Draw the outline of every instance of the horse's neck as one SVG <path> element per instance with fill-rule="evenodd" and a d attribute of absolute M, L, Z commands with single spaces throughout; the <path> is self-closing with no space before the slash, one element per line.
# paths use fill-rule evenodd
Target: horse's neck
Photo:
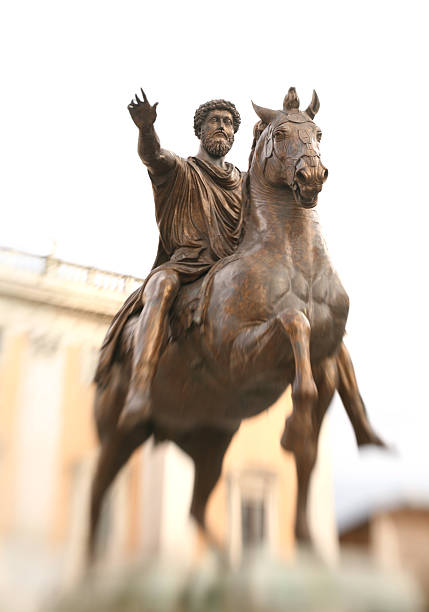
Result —
<path fill-rule="evenodd" d="M 255 172 L 250 172 L 249 177 L 249 212 L 246 224 L 246 232 L 243 242 L 255 241 L 259 243 L 263 243 L 268 247 L 278 248 L 278 242 L 286 240 L 290 244 L 300 241 L 307 234 L 316 237 L 319 232 L 319 221 L 317 213 L 314 209 L 306 209 L 296 202 L 292 190 L 287 187 L 276 187 L 269 185 Z"/>
<path fill-rule="evenodd" d="M 269 252 L 282 252 L 299 267 L 305 267 L 311 275 L 314 271 L 314 256 L 317 251 L 318 259 L 317 268 L 328 257 L 320 228 L 317 212 L 313 209 L 306 209 L 296 202 L 292 190 L 288 188 L 278 188 L 268 185 L 256 172 L 249 172 L 249 212 L 246 224 L 246 230 L 240 249 L 246 251 L 262 248 Z"/>

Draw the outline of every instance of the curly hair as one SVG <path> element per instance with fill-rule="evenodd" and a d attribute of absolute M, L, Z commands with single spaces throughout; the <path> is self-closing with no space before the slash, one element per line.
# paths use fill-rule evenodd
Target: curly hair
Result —
<path fill-rule="evenodd" d="M 221 99 L 212 100 L 201 105 L 199 107 L 196 111 L 194 117 L 194 130 L 197 137 L 200 138 L 202 125 L 210 111 L 215 110 L 225 110 L 231 113 L 233 120 L 234 134 L 238 130 L 241 120 L 240 116 L 234 104 L 228 101 Z"/>

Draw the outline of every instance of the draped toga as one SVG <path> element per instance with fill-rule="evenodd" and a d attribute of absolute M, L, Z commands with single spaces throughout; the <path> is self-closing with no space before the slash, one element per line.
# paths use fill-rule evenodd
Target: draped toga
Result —
<path fill-rule="evenodd" d="M 100 352 L 100 356 L 94 382 L 104 385 L 111 367 L 120 335 L 129 317 L 141 311 L 143 291 L 149 279 L 160 270 L 173 270 L 177 273 L 182 284 L 192 282 L 207 272 L 218 261 L 232 254 L 238 245 L 242 233 L 244 212 L 242 204 L 242 174 L 233 164 L 226 163 L 225 170 L 196 157 L 184 159 L 174 155 L 174 166 L 165 174 L 160 176 L 149 173 L 154 193 L 156 218 L 160 235 L 157 257 L 151 272 L 141 287 L 131 294 L 114 318 L 108 330 Z"/>

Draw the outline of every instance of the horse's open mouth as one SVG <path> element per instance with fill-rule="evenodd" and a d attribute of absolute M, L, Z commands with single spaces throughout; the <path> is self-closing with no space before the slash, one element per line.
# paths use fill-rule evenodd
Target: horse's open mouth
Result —
<path fill-rule="evenodd" d="M 303 195 L 300 188 L 299 183 L 296 183 L 296 192 L 298 196 L 299 201 L 302 206 L 307 209 L 315 207 L 317 205 L 318 195 L 319 191 L 316 191 L 310 199 L 307 195 Z"/>

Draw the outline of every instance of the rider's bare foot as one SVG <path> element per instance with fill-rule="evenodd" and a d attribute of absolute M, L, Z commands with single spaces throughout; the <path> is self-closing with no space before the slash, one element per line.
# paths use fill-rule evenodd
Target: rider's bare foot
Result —
<path fill-rule="evenodd" d="M 118 425 L 120 429 L 129 430 L 136 426 L 149 420 L 152 415 L 150 392 L 145 390 L 134 390 L 129 393 L 119 419 Z"/>

